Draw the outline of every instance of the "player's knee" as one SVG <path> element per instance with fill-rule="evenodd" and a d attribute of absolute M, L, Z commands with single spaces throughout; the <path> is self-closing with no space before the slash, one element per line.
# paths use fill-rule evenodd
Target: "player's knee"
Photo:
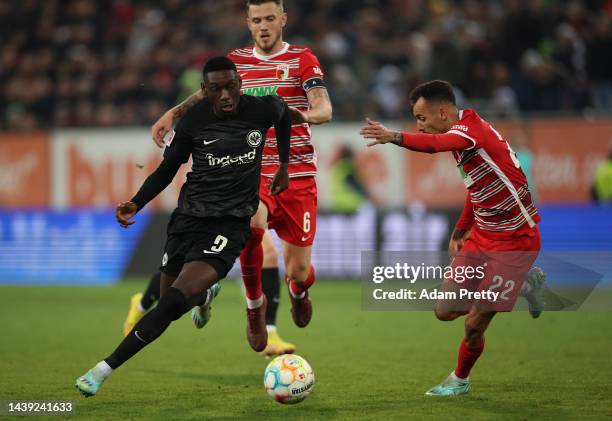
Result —
<path fill-rule="evenodd" d="M 251 218 L 250 223 L 251 228 L 266 229 L 267 227 L 268 212 L 266 207 L 260 202 L 258 209 L 255 215 Z"/>
<path fill-rule="evenodd" d="M 434 313 L 437 319 L 441 321 L 450 321 L 455 320 L 458 316 L 456 313 L 439 307 L 434 308 Z"/>
<path fill-rule="evenodd" d="M 164 296 L 160 300 L 158 304 L 158 310 L 169 320 L 173 321 L 179 319 L 185 312 L 189 310 L 189 304 L 186 295 L 180 290 L 171 286 Z"/>
<path fill-rule="evenodd" d="M 310 269 L 310 264 L 303 262 L 291 262 L 287 268 L 287 277 L 298 282 L 304 282 L 308 277 Z"/>
<path fill-rule="evenodd" d="M 263 251 L 264 255 L 263 266 L 266 267 L 277 267 L 278 265 L 278 255 L 275 248 L 273 247 L 266 247 L 264 244 L 264 249 Z"/>

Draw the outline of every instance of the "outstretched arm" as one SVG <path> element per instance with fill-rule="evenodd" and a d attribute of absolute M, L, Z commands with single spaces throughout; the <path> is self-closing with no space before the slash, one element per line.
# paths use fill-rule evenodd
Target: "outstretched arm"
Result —
<path fill-rule="evenodd" d="M 206 97 L 203 90 L 198 90 L 182 102 L 173 108 L 169 110 L 161 117 L 156 121 L 152 127 L 152 137 L 156 145 L 161 148 L 164 146 L 164 137 L 172 128 L 174 122 L 184 115 L 187 110 Z"/>
<path fill-rule="evenodd" d="M 461 150 L 475 146 L 473 142 L 467 138 L 454 133 L 435 134 L 415 133 L 409 133 L 389 130 L 380 123 L 367 118 L 367 125 L 361 129 L 360 134 L 367 139 L 375 139 L 366 145 L 373 146 L 378 144 L 393 143 L 411 150 L 429 153 L 434 153 L 448 151 Z"/>

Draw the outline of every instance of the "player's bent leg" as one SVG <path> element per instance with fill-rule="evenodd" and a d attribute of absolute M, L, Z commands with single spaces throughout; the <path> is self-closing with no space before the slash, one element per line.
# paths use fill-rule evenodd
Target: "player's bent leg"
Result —
<path fill-rule="evenodd" d="M 308 290 L 316 280 L 314 268 L 310 262 L 312 250 L 312 246 L 302 247 L 291 244 L 287 242 L 283 242 L 284 247 L 285 261 L 287 274 L 285 279 L 288 286 L 289 294 L 292 306 L 291 313 L 295 324 L 299 327 L 304 327 L 308 325 L 312 317 L 312 305 L 309 297 Z"/>
<path fill-rule="evenodd" d="M 464 341 L 468 347 L 473 347 L 482 345 L 484 341 L 484 334 L 494 316 L 498 313 L 484 309 L 480 309 L 476 304 L 470 311 L 465 320 L 464 326 L 465 330 L 465 336 Z"/>
<path fill-rule="evenodd" d="M 265 230 L 265 221 L 267 217 L 267 207 L 260 201 L 257 212 L 251 219 L 251 234 L 240 254 L 240 259 L 243 281 L 245 287 L 248 307 L 255 308 L 261 306 L 263 294 L 261 284 L 261 273 L 263 262 L 263 250 L 262 243 Z"/>
<path fill-rule="evenodd" d="M 202 304 L 205 291 L 217 281 L 218 275 L 216 270 L 208 263 L 199 261 L 186 263 L 177 278 L 162 274 L 162 284 L 167 283 L 172 285 L 160 299 L 158 305 L 141 319 L 130 333 L 119 345 L 114 352 L 82 376 L 76 380 L 76 387 L 86 396 L 94 396 L 104 381 L 110 374 L 142 349 L 156 339 L 167 329 L 171 322 L 177 320 L 193 306 Z"/>
<path fill-rule="evenodd" d="M 176 279 L 176 277 L 167 275 L 163 273 L 162 274 L 160 281 L 160 297 L 163 297 L 164 295 L 172 285 Z"/>
<path fill-rule="evenodd" d="M 471 370 L 482 353 L 484 349 L 484 334 L 496 312 L 480 309 L 475 305 L 470 311 L 466 318 L 465 325 L 465 336 L 460 345 L 456 369 L 441 383 L 428 390 L 425 394 L 429 396 L 447 396 L 465 394 L 471 389 L 471 382 L 469 376 Z"/>
<path fill-rule="evenodd" d="M 441 321 L 451 321 L 468 314 L 469 307 L 469 303 L 464 300 L 452 300 L 437 300 L 434 310 L 434 313 L 437 319 Z M 444 293 L 454 293 L 458 298 L 461 286 L 455 282 L 447 279 L 442 282 L 441 291 Z"/>
<path fill-rule="evenodd" d="M 127 336 L 135 325 L 153 305 L 153 304 L 159 300 L 160 292 L 160 283 L 161 273 L 159 271 L 151 277 L 148 285 L 144 293 L 139 293 L 135 294 L 131 297 L 129 311 L 123 326 L 123 330 L 124 336 Z"/>
<path fill-rule="evenodd" d="M 246 290 L 247 312 L 247 339 L 252 349 L 258 352 L 263 351 L 267 343 L 268 338 L 265 317 L 267 302 L 265 295 L 263 294 L 261 282 L 261 269 L 263 261 L 263 250 L 261 244 L 264 231 L 263 229 L 251 227 L 251 235 L 240 255 L 241 266 L 243 275 L 243 282 Z"/>
<path fill-rule="evenodd" d="M 262 291 L 261 278 L 261 273 L 263 262 L 263 252 L 262 241 L 267 224 L 268 210 L 264 203 L 260 201 L 256 214 L 252 217 L 250 222 L 251 228 L 251 234 L 240 254 L 240 259 L 243 276 L 243 282 L 246 290 L 247 312 L 247 339 L 250 345 L 255 351 L 260 352 L 265 348 L 268 338 L 265 320 L 265 315 L 267 304 L 265 296 Z"/>

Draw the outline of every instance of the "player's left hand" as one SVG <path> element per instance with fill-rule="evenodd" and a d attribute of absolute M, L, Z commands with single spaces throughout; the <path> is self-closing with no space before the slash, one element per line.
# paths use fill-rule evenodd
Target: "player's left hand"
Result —
<path fill-rule="evenodd" d="M 469 238 L 471 231 L 469 230 L 456 230 L 456 228 L 453 232 L 449 241 L 448 252 L 450 258 L 453 259 L 457 253 L 461 250 L 465 242 Z"/>
<path fill-rule="evenodd" d="M 294 107 L 289 107 L 289 112 L 291 119 L 292 123 L 295 124 L 308 123 L 308 115 L 304 112 Z"/>
<path fill-rule="evenodd" d="M 138 209 L 136 204 L 132 202 L 123 202 L 118 204 L 116 210 L 115 215 L 118 222 L 122 227 L 126 228 L 135 223 L 135 221 L 130 220 L 137 212 Z"/>
<path fill-rule="evenodd" d="M 289 177 L 287 168 L 287 164 L 281 164 L 278 169 L 273 178 L 270 188 L 270 194 L 273 196 L 279 194 L 288 188 L 289 182 Z"/>
<path fill-rule="evenodd" d="M 366 139 L 375 139 L 367 144 L 368 147 L 373 146 L 379 144 L 383 144 L 391 142 L 397 141 L 398 137 L 401 139 L 401 133 L 389 130 L 383 125 L 379 122 L 366 118 L 367 125 L 360 130 L 360 134 Z"/>

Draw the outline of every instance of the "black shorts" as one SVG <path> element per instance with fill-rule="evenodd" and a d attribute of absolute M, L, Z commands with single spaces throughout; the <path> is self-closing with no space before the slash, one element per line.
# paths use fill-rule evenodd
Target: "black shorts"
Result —
<path fill-rule="evenodd" d="M 217 271 L 219 280 L 225 277 L 234 264 L 250 235 L 250 217 L 197 217 L 173 213 L 167 228 L 167 239 L 160 269 L 163 273 L 174 277 L 178 276 L 184 264 L 193 261 L 200 261 L 208 263 Z"/>

